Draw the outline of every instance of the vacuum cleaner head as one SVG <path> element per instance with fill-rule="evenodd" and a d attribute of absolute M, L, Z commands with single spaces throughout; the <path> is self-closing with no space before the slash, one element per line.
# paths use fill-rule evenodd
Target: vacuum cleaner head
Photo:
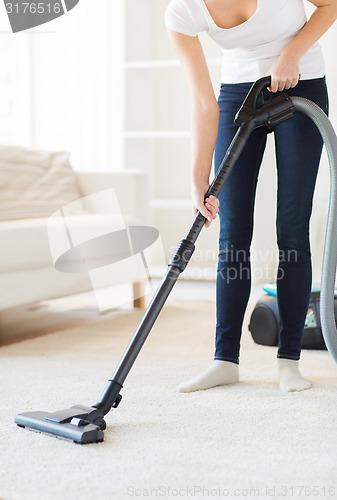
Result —
<path fill-rule="evenodd" d="M 102 413 L 94 407 L 88 407 L 81 405 L 76 405 L 71 408 L 52 413 L 41 411 L 37 411 L 19 414 L 15 417 L 15 422 L 18 426 L 42 433 L 46 433 L 61 438 L 70 440 L 76 443 L 83 444 L 103 442 L 104 438 L 103 430 L 106 428 Z"/>

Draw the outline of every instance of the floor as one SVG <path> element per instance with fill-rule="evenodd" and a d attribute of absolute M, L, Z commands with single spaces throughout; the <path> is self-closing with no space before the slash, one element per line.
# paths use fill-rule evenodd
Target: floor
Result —
<path fill-rule="evenodd" d="M 125 302 L 120 308 L 99 312 L 94 294 L 90 292 L 68 297 L 51 300 L 28 306 L 6 311 L 1 314 L 0 345 L 6 345 L 10 343 L 73 327 L 92 322 L 103 321 L 125 313 L 125 310 L 133 308 L 131 287 L 122 286 L 119 292 L 115 290 L 109 291 L 107 293 L 123 293 L 125 297 Z M 195 281 L 179 279 L 168 298 L 167 304 L 177 299 L 197 301 L 215 301 L 215 281 Z M 254 304 L 262 292 L 262 284 L 254 284 L 251 290 L 250 305 Z M 153 291 L 146 296 L 146 304 L 147 306 L 161 282 L 156 279 L 152 281 Z"/>
<path fill-rule="evenodd" d="M 122 404 L 107 414 L 103 443 L 82 446 L 18 428 L 14 423 L 16 413 L 34 410 L 53 411 L 79 404 L 92 404 L 97 400 L 144 313 L 138 310 L 116 311 L 117 317 L 60 331 L 0 348 L 0 376 L 2 391 L 0 439 L 0 499 L 5 500 L 126 500 L 130 498 L 257 498 L 266 500 L 304 498 L 333 499 L 337 493 L 337 445 L 336 420 L 337 373 L 336 366 L 326 351 L 304 351 L 301 360 L 301 372 L 313 382 L 313 388 L 299 393 L 282 394 L 277 383 L 276 347 L 261 346 L 254 343 L 246 327 L 243 332 L 239 384 L 187 394 L 176 393 L 174 389 L 177 385 L 207 368 L 212 358 L 215 304 L 204 297 L 215 289 L 182 283 L 163 310 L 124 384 Z M 204 293 L 202 302 L 194 299 L 199 291 Z M 74 306 L 77 316 L 81 310 L 77 302 Z"/>
<path fill-rule="evenodd" d="M 6 345 L 10 343 L 73 327 L 92 322 L 103 321 L 125 313 L 125 310 L 133 307 L 131 299 L 131 288 L 123 287 L 119 291 L 125 294 L 125 303 L 119 308 L 101 312 L 98 309 L 94 294 L 90 292 L 68 297 L 52 300 L 29 306 L 6 311 L 1 316 L 1 324 L 0 345 Z M 211 281 L 194 281 L 179 279 L 168 298 L 167 303 L 178 299 L 197 301 L 204 300 L 215 301 L 215 283 Z M 254 303 L 262 292 L 262 285 L 255 285 L 252 289 L 250 303 Z M 147 306 L 160 284 L 160 280 L 153 280 L 153 293 L 149 293 L 146 299 Z M 117 293 L 116 291 L 107 293 Z"/>

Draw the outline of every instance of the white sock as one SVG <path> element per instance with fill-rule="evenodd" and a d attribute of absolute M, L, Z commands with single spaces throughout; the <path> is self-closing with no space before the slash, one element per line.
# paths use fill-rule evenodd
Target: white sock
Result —
<path fill-rule="evenodd" d="M 204 372 L 195 378 L 179 385 L 176 390 L 184 393 L 208 389 L 213 387 L 235 383 L 239 382 L 239 369 L 238 364 L 226 361 L 218 360 L 214 360 L 213 364 Z"/>
<path fill-rule="evenodd" d="M 305 378 L 301 374 L 299 370 L 298 361 L 281 358 L 278 361 L 278 367 L 279 379 L 280 387 L 283 392 L 292 392 L 305 390 L 311 388 L 312 384 Z"/>

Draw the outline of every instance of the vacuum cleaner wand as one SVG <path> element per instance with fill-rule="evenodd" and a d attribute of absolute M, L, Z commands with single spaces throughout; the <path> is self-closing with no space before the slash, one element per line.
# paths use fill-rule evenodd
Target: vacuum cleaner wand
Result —
<path fill-rule="evenodd" d="M 103 432 L 106 427 L 104 416 L 110 411 L 112 407 L 116 408 L 121 400 L 120 390 L 148 335 L 178 278 L 186 267 L 195 249 L 195 243 L 203 227 L 206 219 L 199 211 L 186 237 L 178 245 L 168 264 L 168 271 L 147 309 L 137 329 L 111 378 L 108 383 L 98 403 L 90 407 L 79 405 L 53 413 L 41 412 L 31 412 L 19 414 L 15 417 L 15 422 L 22 427 L 68 439 L 81 444 L 103 441 Z M 218 196 L 229 175 L 253 130 L 264 125 L 270 128 L 292 117 L 294 108 L 290 98 L 285 94 L 273 99 L 257 109 L 256 104 L 260 92 L 272 84 L 269 76 L 259 80 L 253 84 L 242 106 L 236 116 L 235 121 L 239 126 L 238 130 L 229 147 L 218 171 L 205 197 L 212 195 Z"/>

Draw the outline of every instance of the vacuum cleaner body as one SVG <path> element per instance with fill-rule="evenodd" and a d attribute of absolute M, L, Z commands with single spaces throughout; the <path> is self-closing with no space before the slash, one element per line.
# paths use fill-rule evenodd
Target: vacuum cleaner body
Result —
<path fill-rule="evenodd" d="M 254 308 L 250 318 L 250 322 L 248 327 L 251 333 L 253 340 L 258 344 L 268 346 L 277 346 L 281 327 L 280 315 L 276 296 L 266 293 L 260 297 Z M 326 346 L 323 338 L 320 320 L 320 291 L 314 291 L 311 293 L 302 340 L 302 349 L 309 349 L 325 350 Z M 335 299 L 335 318 L 337 311 L 337 299 Z"/>

